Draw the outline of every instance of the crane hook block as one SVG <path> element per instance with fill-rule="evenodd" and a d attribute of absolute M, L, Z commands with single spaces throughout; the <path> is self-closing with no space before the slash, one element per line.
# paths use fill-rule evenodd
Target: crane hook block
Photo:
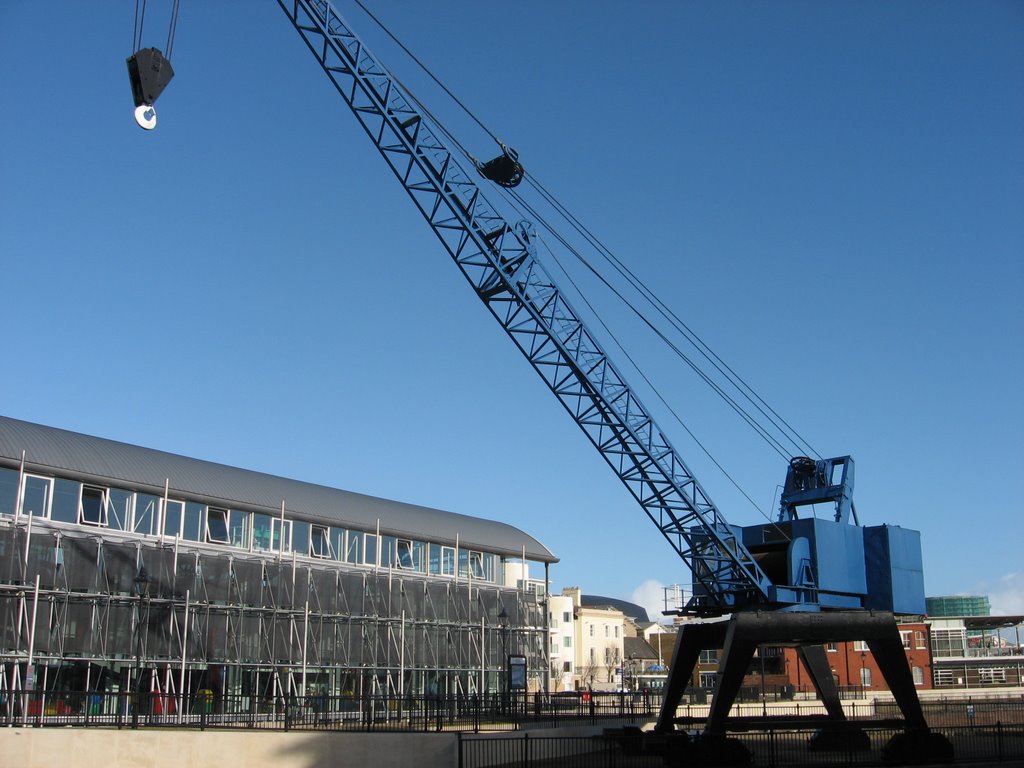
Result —
<path fill-rule="evenodd" d="M 515 150 L 502 146 L 503 153 L 489 161 L 477 164 L 478 172 L 484 177 L 504 187 L 512 188 L 518 185 L 522 180 L 525 172 L 523 167 L 518 160 L 518 156 Z"/>
<path fill-rule="evenodd" d="M 153 105 L 173 77 L 174 73 L 169 60 L 165 58 L 161 51 L 155 48 L 145 48 L 138 51 L 126 60 L 135 108 L 135 118 L 140 126 L 148 130 L 156 126 L 156 117 Z"/>

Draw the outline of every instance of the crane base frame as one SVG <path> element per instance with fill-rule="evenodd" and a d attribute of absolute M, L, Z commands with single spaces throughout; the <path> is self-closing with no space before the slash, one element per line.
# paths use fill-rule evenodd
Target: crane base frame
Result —
<path fill-rule="evenodd" d="M 832 723 L 844 723 L 846 719 L 823 643 L 861 640 L 866 642 L 902 714 L 908 731 L 927 732 L 928 728 L 907 661 L 895 617 L 891 612 L 861 611 L 823 612 L 744 612 L 709 620 L 698 620 L 682 625 L 678 633 L 661 713 L 655 730 L 662 733 L 674 730 L 676 710 L 702 650 L 722 650 L 717 683 L 703 734 L 721 736 L 727 731 L 728 716 L 754 653 L 760 645 L 794 646 L 810 677 Z"/>

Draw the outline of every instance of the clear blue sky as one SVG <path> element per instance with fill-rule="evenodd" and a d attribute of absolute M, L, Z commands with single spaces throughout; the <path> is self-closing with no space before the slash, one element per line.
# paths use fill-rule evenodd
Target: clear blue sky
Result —
<path fill-rule="evenodd" d="M 857 508 L 863 523 L 893 522 L 923 531 L 927 593 L 988 592 L 1002 610 L 1024 611 L 1023 523 L 1024 429 L 1024 5 L 1018 2 L 644 2 L 404 3 L 388 0 L 371 7 L 497 133 L 519 151 L 527 168 L 584 221 L 823 455 L 853 454 L 857 461 Z M 473 295 L 273 2 L 183 2 L 173 58 L 176 77 L 158 103 L 159 128 L 148 134 L 135 127 L 124 59 L 130 54 L 134 2 L 0 2 L 0 243 L 5 351 L 0 364 L 0 411 L 6 415 L 300 479 L 515 523 L 560 555 L 553 582 L 627 598 L 642 584 L 689 581 L 672 552 Z M 633 323 L 623 322 L 620 335 L 675 410 L 762 508 L 769 510 L 786 466 Z M 351 4 L 338 8 L 481 157 L 494 152 L 484 135 L 442 100 Z M 737 525 L 762 519 L 654 402 L 644 397 L 713 499 Z M 169 1 L 151 0 L 144 44 L 164 47 Z"/>

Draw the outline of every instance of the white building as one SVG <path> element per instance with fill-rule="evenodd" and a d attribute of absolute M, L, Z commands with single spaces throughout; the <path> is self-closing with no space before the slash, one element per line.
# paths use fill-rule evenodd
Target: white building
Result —
<path fill-rule="evenodd" d="M 563 589 L 562 595 L 571 598 L 575 622 L 575 658 L 574 683 L 579 689 L 606 690 L 618 690 L 622 685 L 623 640 L 625 635 L 625 616 L 622 611 L 611 606 L 593 605 L 584 606 L 580 589 L 576 587 Z"/>

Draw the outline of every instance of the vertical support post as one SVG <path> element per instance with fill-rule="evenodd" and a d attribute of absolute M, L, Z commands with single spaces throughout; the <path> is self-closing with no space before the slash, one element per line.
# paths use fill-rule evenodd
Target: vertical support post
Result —
<path fill-rule="evenodd" d="M 36 574 L 34 586 L 33 599 L 31 614 L 31 624 L 29 631 L 28 651 L 26 673 L 22 705 L 22 717 L 24 718 L 28 710 L 28 700 L 31 695 L 29 683 L 31 679 L 32 687 L 34 687 L 34 670 L 33 665 L 35 632 L 37 619 L 38 602 L 40 579 L 40 575 Z M 29 528 L 31 525 L 31 516 L 29 522 Z"/>
<path fill-rule="evenodd" d="M 186 589 L 184 615 L 181 646 L 182 650 L 182 658 L 180 670 L 179 689 L 178 694 L 179 694 L 178 721 L 181 722 L 183 715 L 182 711 L 186 700 L 185 691 L 185 677 L 188 643 L 189 614 L 190 604 L 190 591 Z"/>
<path fill-rule="evenodd" d="M 309 601 L 307 597 L 304 610 L 304 620 L 302 644 L 301 693 L 302 697 L 306 697 L 307 693 L 306 687 L 307 685 L 307 653 L 308 635 L 309 613 Z"/>
<path fill-rule="evenodd" d="M 23 449 L 19 467 L 19 479 L 16 493 L 14 521 L 15 527 L 19 523 L 25 477 L 25 463 L 26 453 Z"/>
<path fill-rule="evenodd" d="M 165 532 L 164 518 L 166 514 L 169 498 L 169 478 L 165 478 L 165 482 L 164 493 L 161 506 L 154 511 L 155 521 L 159 534 L 159 542 L 163 544 Z"/>

